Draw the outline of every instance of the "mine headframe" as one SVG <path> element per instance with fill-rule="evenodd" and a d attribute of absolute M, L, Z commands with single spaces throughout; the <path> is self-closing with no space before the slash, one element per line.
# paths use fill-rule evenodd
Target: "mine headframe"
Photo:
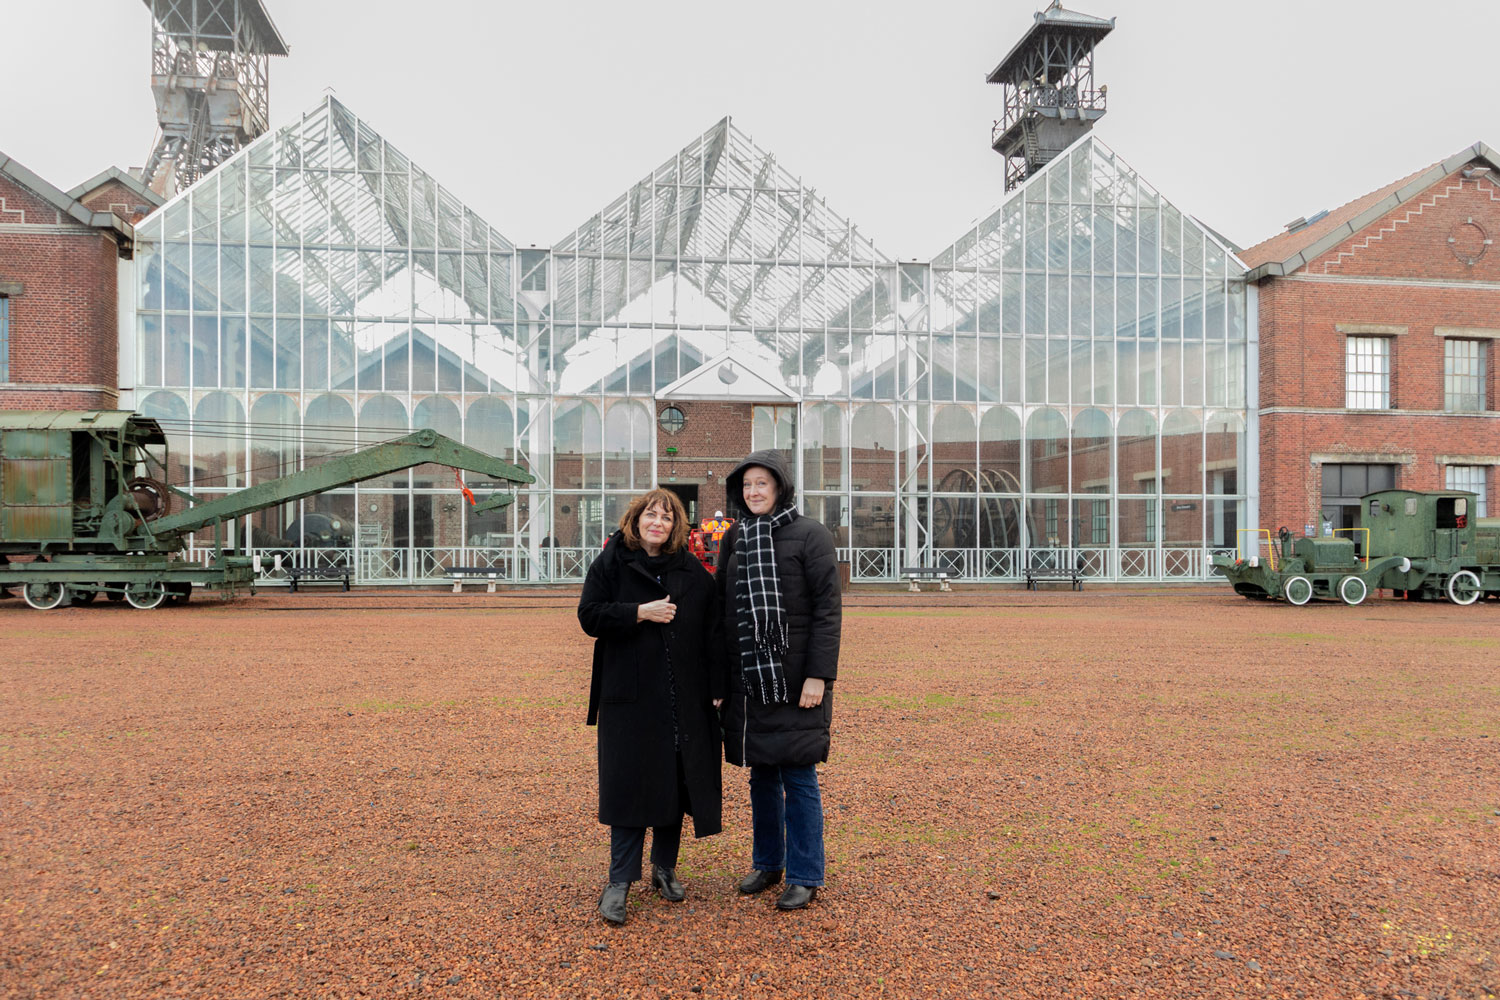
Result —
<path fill-rule="evenodd" d="M 142 174 L 143 183 L 167 198 L 195 182 L 269 129 L 269 57 L 288 55 L 288 48 L 260 0 L 143 0 L 153 16 L 151 84 L 158 111 L 158 137 Z"/>
<path fill-rule="evenodd" d="M 1113 30 L 1115 21 L 1067 10 L 1056 0 L 1048 8 L 1035 14 L 1034 24 L 987 77 L 987 82 L 1004 86 L 1004 117 L 993 124 L 992 147 L 1006 159 L 1005 189 L 1011 191 L 1083 135 L 1105 114 L 1107 87 L 1094 84 L 1093 51 L 1096 44 Z"/>

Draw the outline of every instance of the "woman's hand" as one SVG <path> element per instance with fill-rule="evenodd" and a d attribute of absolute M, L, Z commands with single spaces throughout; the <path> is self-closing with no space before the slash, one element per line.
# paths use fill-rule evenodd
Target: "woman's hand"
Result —
<path fill-rule="evenodd" d="M 669 623 L 675 618 L 676 606 L 669 598 L 663 598 L 656 601 L 640 604 L 637 610 L 637 621 L 649 621 L 661 623 Z"/>
<path fill-rule="evenodd" d="M 799 702 L 799 708 L 811 708 L 818 707 L 823 699 L 825 688 L 825 679 L 808 677 L 804 681 Z"/>

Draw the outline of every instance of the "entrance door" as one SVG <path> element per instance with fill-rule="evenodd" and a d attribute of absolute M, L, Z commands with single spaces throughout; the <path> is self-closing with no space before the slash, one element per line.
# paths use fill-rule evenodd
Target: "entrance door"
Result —
<path fill-rule="evenodd" d="M 1396 465 L 1334 464 L 1322 465 L 1323 487 L 1322 491 L 1321 516 L 1331 529 L 1355 542 L 1356 554 L 1363 555 L 1363 538 L 1360 532 L 1344 530 L 1360 527 L 1360 498 L 1369 493 L 1395 488 Z M 1316 525 L 1315 534 L 1322 534 L 1322 525 Z"/>
<path fill-rule="evenodd" d="M 698 496 L 699 486 L 690 484 L 686 485 L 670 483 L 664 484 L 664 488 L 677 495 L 682 502 L 687 514 L 690 529 L 696 527 L 698 523 Z"/>

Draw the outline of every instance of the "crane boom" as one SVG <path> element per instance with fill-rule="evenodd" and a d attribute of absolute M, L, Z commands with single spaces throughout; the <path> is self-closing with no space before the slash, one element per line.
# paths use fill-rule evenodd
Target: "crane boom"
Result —
<path fill-rule="evenodd" d="M 481 474 L 513 484 L 530 484 L 536 479 L 519 467 L 476 450 L 426 428 L 413 434 L 328 460 L 316 466 L 217 498 L 196 504 L 186 510 L 159 518 L 143 526 L 141 533 L 156 536 L 158 543 L 167 535 L 188 533 L 219 521 L 226 521 L 353 483 L 427 463 L 434 463 Z M 510 497 L 503 497 L 497 502 L 493 497 L 484 502 L 491 509 L 509 503 Z"/>

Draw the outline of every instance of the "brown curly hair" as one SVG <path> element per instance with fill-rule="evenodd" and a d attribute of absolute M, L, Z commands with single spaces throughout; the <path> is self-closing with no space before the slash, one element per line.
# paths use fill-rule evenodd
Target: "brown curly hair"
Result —
<path fill-rule="evenodd" d="M 643 547 L 639 532 L 639 520 L 644 513 L 653 507 L 659 506 L 672 513 L 673 525 L 671 533 L 662 547 L 662 553 L 674 553 L 685 545 L 690 531 L 687 514 L 679 497 L 673 491 L 657 488 L 632 499 L 621 517 L 619 524 L 627 548 L 637 550 Z"/>

